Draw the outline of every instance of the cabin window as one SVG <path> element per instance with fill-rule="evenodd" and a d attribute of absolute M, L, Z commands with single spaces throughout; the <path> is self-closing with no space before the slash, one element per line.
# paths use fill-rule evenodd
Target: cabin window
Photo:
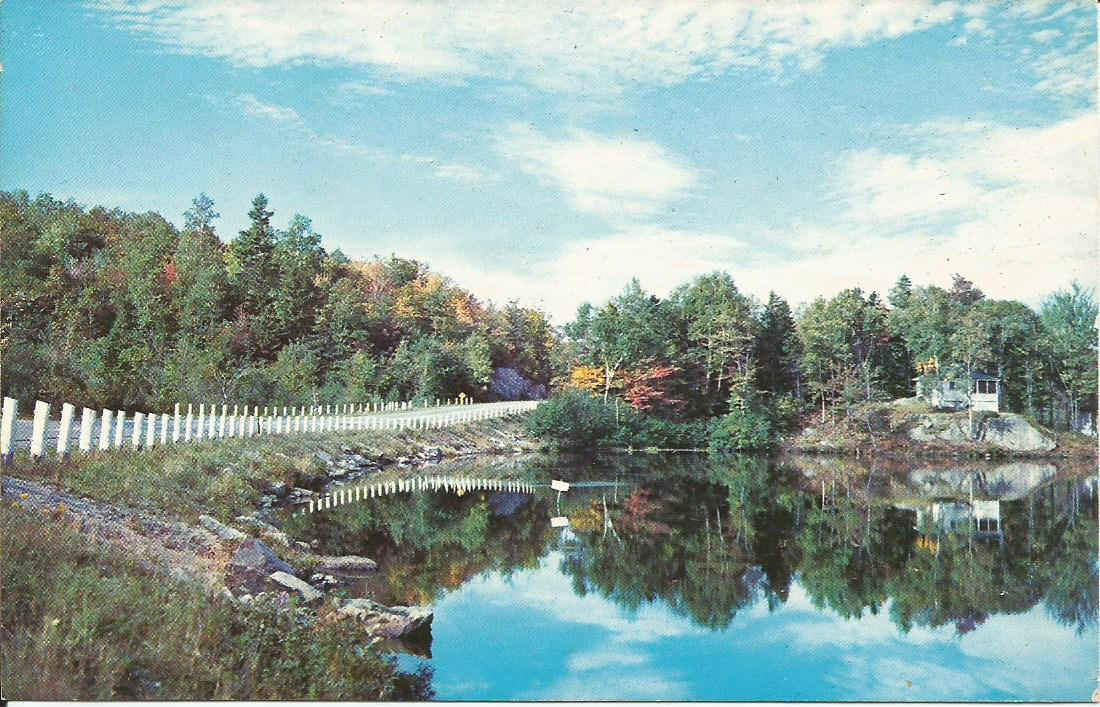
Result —
<path fill-rule="evenodd" d="M 997 381 L 991 380 L 979 380 L 977 383 L 977 392 L 981 394 L 996 394 L 997 390 Z"/>
<path fill-rule="evenodd" d="M 949 390 L 954 390 L 956 389 L 956 385 L 954 381 L 950 381 L 949 380 L 948 385 Z"/>

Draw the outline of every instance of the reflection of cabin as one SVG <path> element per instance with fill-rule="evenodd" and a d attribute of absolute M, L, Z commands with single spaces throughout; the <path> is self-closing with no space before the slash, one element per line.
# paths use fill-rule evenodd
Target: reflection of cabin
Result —
<path fill-rule="evenodd" d="M 995 375 L 975 371 L 970 377 L 969 392 L 964 378 L 939 377 L 915 378 L 916 392 L 918 398 L 927 402 L 934 408 L 959 409 L 966 409 L 969 401 L 974 410 L 981 410 L 999 412 L 1002 390 L 1001 378 Z"/>
<path fill-rule="evenodd" d="M 975 500 L 971 503 L 950 501 L 930 503 L 930 515 L 926 509 L 917 509 L 917 530 L 923 532 L 930 519 L 931 529 L 943 533 L 972 533 L 977 537 L 1001 539 L 1004 535 L 1001 523 L 1001 500 Z"/>

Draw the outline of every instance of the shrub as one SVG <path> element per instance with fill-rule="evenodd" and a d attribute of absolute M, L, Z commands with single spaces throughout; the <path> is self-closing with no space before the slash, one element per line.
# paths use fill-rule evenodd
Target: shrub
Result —
<path fill-rule="evenodd" d="M 718 452 L 747 451 L 762 450 L 768 448 L 772 442 L 772 424 L 766 412 L 747 405 L 744 409 L 734 407 L 731 412 L 717 421 L 714 426 L 709 443 L 711 451 Z"/>
<path fill-rule="evenodd" d="M 556 395 L 530 413 L 527 418 L 526 425 L 528 432 L 557 446 L 570 449 L 590 449 L 609 440 L 616 430 L 615 412 L 612 406 L 585 391 L 567 390 Z"/>

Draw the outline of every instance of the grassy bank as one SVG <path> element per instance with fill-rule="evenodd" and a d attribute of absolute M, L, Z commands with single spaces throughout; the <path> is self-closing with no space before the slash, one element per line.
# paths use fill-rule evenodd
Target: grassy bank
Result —
<path fill-rule="evenodd" d="M 49 517 L 7 507 L 0 508 L 0 534 L 3 538 L 0 671 L 5 699 L 73 699 L 426 699 L 431 697 L 428 674 L 409 675 L 397 671 L 394 661 L 366 645 L 363 633 L 341 625 L 315 626 L 295 609 L 279 611 L 273 606 L 236 607 L 202 592 L 193 585 L 149 574 L 126 556 L 98 545 L 71 530 L 62 511 Z"/>
<path fill-rule="evenodd" d="M 524 446 L 522 422 L 505 418 L 434 430 L 366 431 L 199 442 L 158 447 L 139 452 L 119 451 L 97 452 L 61 460 L 52 457 L 36 462 L 21 454 L 4 472 L 16 477 L 49 482 L 68 492 L 101 501 L 166 512 L 192 523 L 202 512 L 226 520 L 258 505 L 272 483 L 315 488 L 326 479 L 325 468 L 317 453 L 337 456 L 348 451 L 385 464 L 404 456 L 412 456 L 426 448 L 437 448 L 444 458 L 469 454 L 511 451 L 518 446 Z"/>

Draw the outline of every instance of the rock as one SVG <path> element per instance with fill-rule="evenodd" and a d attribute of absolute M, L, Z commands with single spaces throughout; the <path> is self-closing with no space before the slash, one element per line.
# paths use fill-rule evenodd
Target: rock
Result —
<path fill-rule="evenodd" d="M 1022 416 L 1012 413 L 1002 413 L 984 420 L 982 435 L 984 440 L 999 447 L 1013 451 L 1052 451 L 1056 446 L 1056 441 L 1033 426 Z"/>
<path fill-rule="evenodd" d="M 287 497 L 290 491 L 290 487 L 284 482 L 273 482 L 268 485 L 268 492 L 278 498 L 283 498 Z"/>
<path fill-rule="evenodd" d="M 273 495 L 262 495 L 260 502 L 261 506 L 269 508 L 277 501 L 277 497 Z"/>
<path fill-rule="evenodd" d="M 377 570 L 377 564 L 372 559 L 353 555 L 344 556 L 322 556 L 316 566 L 319 572 L 352 573 L 358 573 L 373 572 Z"/>
<path fill-rule="evenodd" d="M 269 574 L 269 579 L 281 586 L 294 591 L 298 592 L 306 603 L 311 603 L 319 600 L 323 598 L 323 593 L 302 580 L 286 572 L 281 571 L 277 571 Z"/>
<path fill-rule="evenodd" d="M 346 601 L 337 611 L 339 618 L 353 618 L 362 623 L 368 632 L 390 638 L 397 638 L 411 634 L 430 624 L 433 618 L 433 611 L 428 607 L 417 606 L 409 607 L 399 606 L 387 607 L 365 598 L 359 598 Z"/>
<path fill-rule="evenodd" d="M 249 604 L 254 600 L 251 594 L 246 593 L 241 595 L 238 599 L 240 603 L 245 605 Z"/>
<path fill-rule="evenodd" d="M 423 450 L 422 454 L 426 459 L 435 460 L 440 460 L 444 457 L 442 451 L 438 448 L 428 448 Z"/>
<path fill-rule="evenodd" d="M 309 544 L 301 541 L 293 541 L 293 547 L 300 552 L 304 552 L 306 553 L 311 552 L 312 548 Z"/>
<path fill-rule="evenodd" d="M 199 524 L 201 525 L 223 541 L 240 542 L 247 540 L 247 535 L 240 531 L 225 525 L 208 515 L 199 515 Z"/>
<path fill-rule="evenodd" d="M 953 442 L 983 441 L 999 448 L 1017 452 L 1046 452 L 1056 448 L 1056 441 L 1034 427 L 1022 416 L 1012 413 L 1002 413 L 989 416 L 974 416 L 978 426 L 976 439 L 972 439 L 969 428 L 969 417 L 967 413 L 930 413 L 916 416 L 915 423 L 909 430 L 909 437 L 916 441 L 934 441 Z"/>
<path fill-rule="evenodd" d="M 294 569 L 281 559 L 261 541 L 254 539 L 249 539 L 244 542 L 231 559 L 229 563 L 231 567 L 255 571 L 265 575 L 269 575 L 274 572 L 294 573 Z"/>
<path fill-rule="evenodd" d="M 331 456 L 326 453 L 322 451 L 318 451 L 313 455 L 327 466 L 332 466 L 334 462 Z"/>
<path fill-rule="evenodd" d="M 397 458 L 397 464 L 400 466 L 408 466 L 410 463 L 410 458 L 402 456 Z"/>
<path fill-rule="evenodd" d="M 339 478 L 344 477 L 347 473 L 348 470 L 345 468 L 337 466 L 333 466 L 328 470 L 328 474 L 330 477 Z"/>

